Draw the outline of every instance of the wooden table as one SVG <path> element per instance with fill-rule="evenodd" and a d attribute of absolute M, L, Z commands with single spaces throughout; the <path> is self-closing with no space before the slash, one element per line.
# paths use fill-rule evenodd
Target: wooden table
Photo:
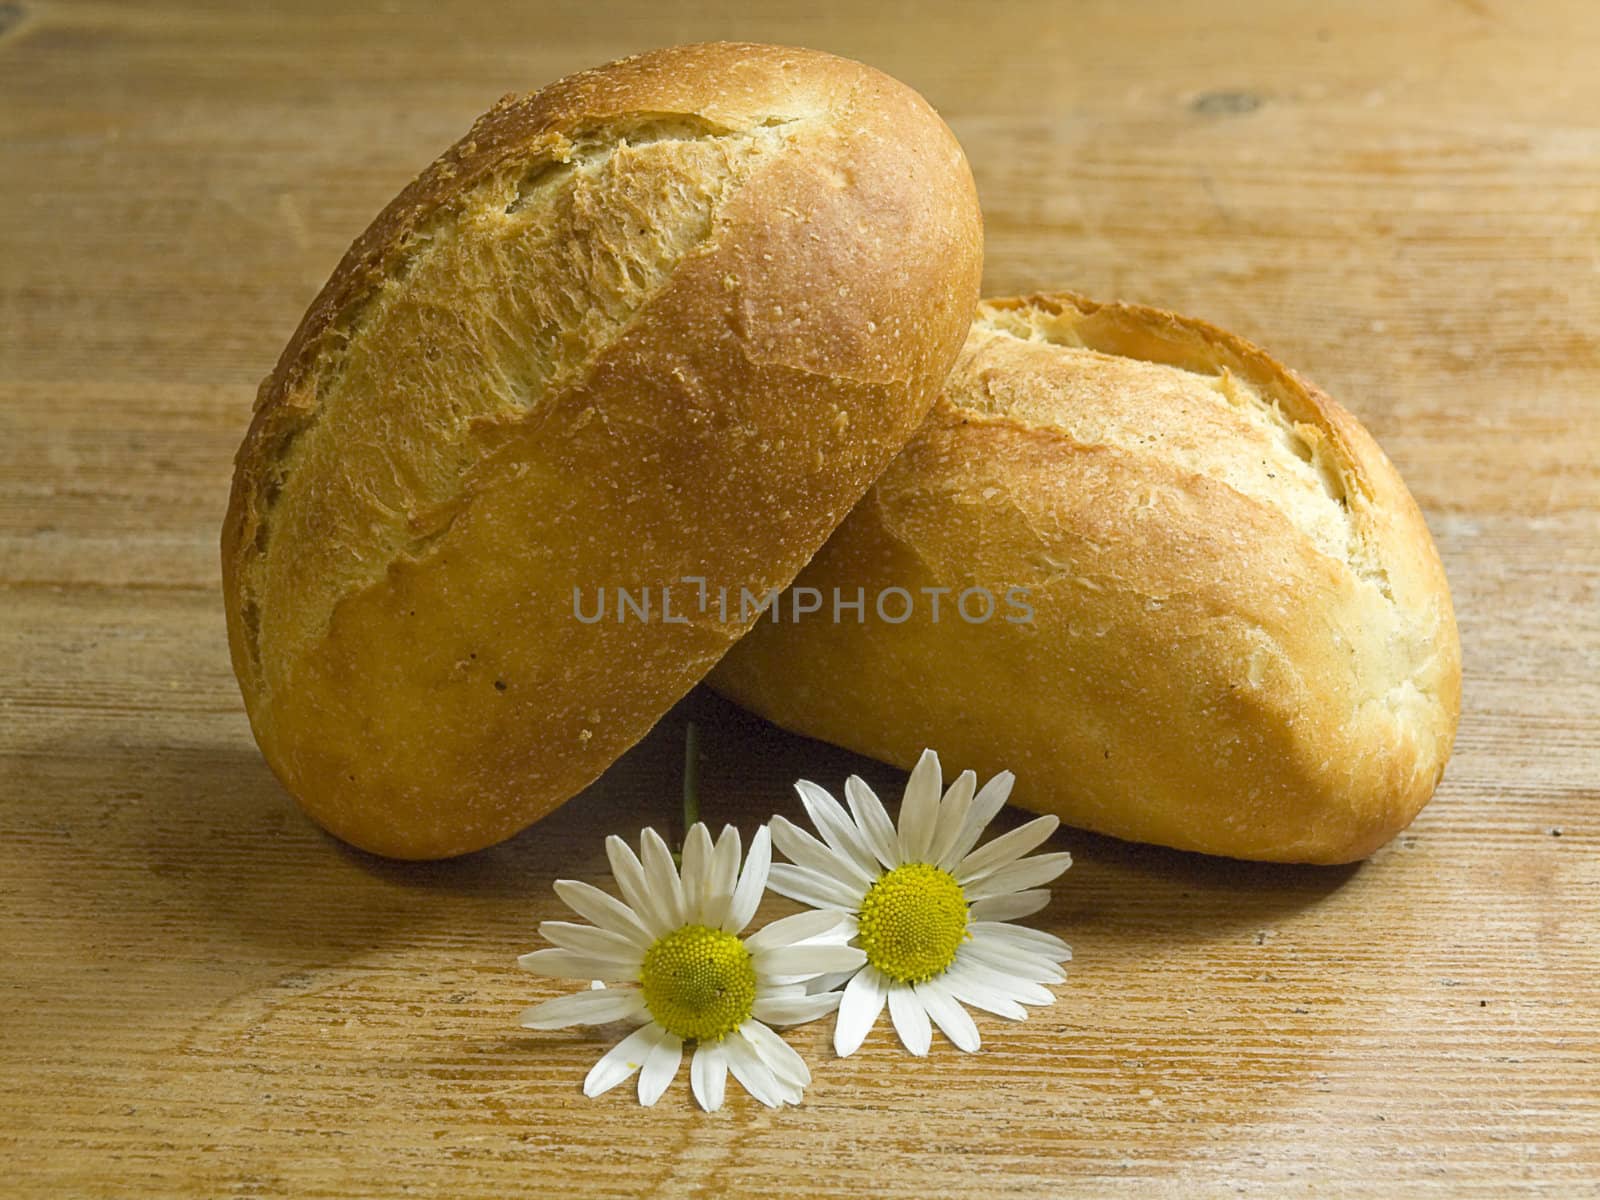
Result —
<path fill-rule="evenodd" d="M 1600 9 L 1590 2 L 1059 4 L 774 6 L 629 4 L 198 4 L 0 3 L 0 1194 L 48 1196 L 1062 1196 L 1600 1194 Z M 554 875 L 604 876 L 601 834 L 672 819 L 684 718 L 704 724 L 706 814 L 753 828 L 803 774 L 835 786 L 854 768 L 896 793 L 894 773 L 776 731 L 698 694 L 579 800 L 519 839 L 461 862 L 397 866 L 342 849 L 301 818 L 253 748 L 225 652 L 215 545 L 234 452 L 258 381 L 343 248 L 384 201 L 496 97 L 638 48 L 720 35 L 809 43 L 870 61 L 924 90 L 966 143 L 987 207 L 990 293 L 1059 285 L 1191 311 L 1262 342 L 1342 398 L 1374 428 L 1427 511 L 1454 585 L 1467 658 L 1465 717 L 1445 786 L 1409 832 L 1358 869 L 1247 866 L 1061 833 L 1078 858 L 1040 922 L 1074 942 L 1078 958 L 1056 1004 L 1019 1026 L 985 1020 L 983 1053 L 908 1060 L 881 1028 L 856 1058 L 833 1060 L 822 1024 L 795 1035 L 816 1071 L 804 1108 L 769 1113 L 741 1093 L 711 1117 L 694 1110 L 683 1075 L 653 1111 L 622 1090 L 588 1102 L 578 1086 L 602 1039 L 517 1030 L 519 1008 L 548 989 L 511 967 L 556 905 Z"/>

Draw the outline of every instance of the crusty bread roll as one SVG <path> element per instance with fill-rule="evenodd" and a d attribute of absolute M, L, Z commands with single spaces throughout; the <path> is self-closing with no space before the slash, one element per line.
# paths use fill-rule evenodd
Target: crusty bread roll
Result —
<path fill-rule="evenodd" d="M 1208 325 L 1156 310 L 1060 295 L 985 302 L 931 418 L 795 583 L 822 593 L 821 610 L 795 623 L 791 604 L 740 641 L 711 677 L 712 686 L 781 725 L 908 768 L 926 744 L 960 767 L 1017 772 L 1016 802 L 1083 827 L 1131 839 L 1246 859 L 1337 863 L 1365 857 L 1409 823 L 1434 790 L 1449 754 L 1459 711 L 1460 651 L 1445 577 L 1421 515 L 1390 462 L 1350 413 L 1253 346 Z M 965 620 L 956 604 L 969 588 L 988 589 L 995 608 L 989 620 Z M 910 620 L 898 595 L 876 613 L 875 596 L 898 586 L 919 601 Z M 867 604 L 833 622 L 833 589 Z M 924 588 L 948 588 L 937 625 Z M 985 601 L 973 592 L 966 611 L 977 619 Z"/>
<path fill-rule="evenodd" d="M 698 575 L 712 588 L 767 590 L 789 582 L 919 425 L 970 324 L 981 268 L 981 224 L 969 169 L 951 133 L 918 94 L 876 71 L 826 54 L 771 46 L 718 44 L 672 48 L 569 77 L 532 96 L 502 101 L 377 218 L 341 262 L 261 389 L 254 421 L 240 451 L 222 545 L 231 652 L 255 734 L 270 765 L 316 821 L 361 848 L 407 858 L 468 852 L 513 834 L 589 783 L 709 669 L 745 626 L 691 611 L 684 622 L 575 620 L 575 587 L 594 605 L 599 588 L 655 589 Z"/>

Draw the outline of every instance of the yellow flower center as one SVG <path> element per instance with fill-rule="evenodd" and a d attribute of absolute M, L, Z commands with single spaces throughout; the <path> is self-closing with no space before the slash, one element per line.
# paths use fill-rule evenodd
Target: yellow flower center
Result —
<path fill-rule="evenodd" d="M 666 1030 L 684 1040 L 718 1041 L 739 1027 L 750 1015 L 756 994 L 756 972 L 749 952 L 735 935 L 701 925 L 686 925 L 656 940 L 644 954 L 640 977 L 642 996 L 653 1019 Z"/>
<path fill-rule="evenodd" d="M 864 898 L 859 913 L 859 944 L 870 964 L 894 980 L 909 983 L 922 982 L 948 969 L 967 934 L 968 910 L 963 889 L 949 873 L 926 863 L 908 863 L 886 873 L 873 885 Z"/>

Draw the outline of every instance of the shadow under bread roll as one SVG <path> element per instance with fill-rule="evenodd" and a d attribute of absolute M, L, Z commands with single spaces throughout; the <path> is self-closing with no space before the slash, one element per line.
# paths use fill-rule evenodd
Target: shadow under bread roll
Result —
<path fill-rule="evenodd" d="M 509 837 L 587 785 L 713 665 L 746 625 L 680 611 L 677 619 L 581 621 L 578 607 L 618 588 L 653 596 L 689 575 L 737 592 L 785 586 L 918 427 L 967 332 L 981 276 L 981 224 L 969 168 L 949 129 L 913 90 L 867 67 L 821 53 L 769 45 L 682 46 L 614 63 L 498 104 L 380 215 L 339 264 L 264 385 L 240 454 L 221 549 L 231 652 L 255 735 L 270 765 L 312 818 L 365 850 L 416 859 L 461 854 Z"/>
<path fill-rule="evenodd" d="M 760 621 L 717 667 L 711 686 L 780 725 L 907 768 L 929 744 L 955 767 L 1017 772 L 1017 803 L 1117 837 L 1248 859 L 1332 864 L 1364 858 L 1408 824 L 1434 792 L 1450 752 L 1459 713 L 1460 649 L 1445 576 L 1421 514 L 1392 465 L 1355 417 L 1257 348 L 1209 325 L 1161 311 L 1062 294 L 982 303 L 963 352 L 927 422 L 794 584 L 819 590 L 820 610 L 795 622 L 792 605 Z M 879 610 L 876 597 L 897 587 L 916 601 L 910 617 L 898 592 Z M 835 588 L 847 605 L 864 589 L 865 609 L 834 608 Z"/>

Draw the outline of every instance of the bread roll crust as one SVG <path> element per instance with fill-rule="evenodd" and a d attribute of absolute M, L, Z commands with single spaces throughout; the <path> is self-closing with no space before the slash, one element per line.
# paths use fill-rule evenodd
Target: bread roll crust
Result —
<path fill-rule="evenodd" d="M 951 134 L 915 92 L 866 67 L 812 51 L 720 43 L 674 48 L 578 74 L 528 97 L 504 99 L 377 218 L 340 263 L 266 381 L 240 453 L 221 546 L 230 646 L 255 735 L 273 769 L 315 819 L 356 846 L 399 857 L 438 857 L 477 849 L 514 833 L 589 783 L 710 667 L 744 627 L 690 610 L 682 623 L 575 620 L 573 589 L 658 589 L 691 574 L 717 586 L 767 591 L 787 583 L 916 428 L 965 334 L 981 273 L 981 227 L 969 170 Z"/>
<path fill-rule="evenodd" d="M 926 744 L 960 767 L 1018 772 L 1017 803 L 1115 836 L 1247 859 L 1333 863 L 1363 858 L 1408 824 L 1433 792 L 1450 751 L 1459 712 L 1460 653 L 1447 584 L 1422 516 L 1391 464 L 1354 416 L 1259 349 L 1208 324 L 1138 305 L 1102 304 L 1065 293 L 982 303 L 965 347 L 926 424 L 796 582 L 822 590 L 964 588 L 1027 589 L 1033 621 L 965 623 L 949 605 L 936 626 L 925 603 L 911 621 L 762 623 L 719 664 L 712 686 L 780 724 L 907 768 Z"/>

